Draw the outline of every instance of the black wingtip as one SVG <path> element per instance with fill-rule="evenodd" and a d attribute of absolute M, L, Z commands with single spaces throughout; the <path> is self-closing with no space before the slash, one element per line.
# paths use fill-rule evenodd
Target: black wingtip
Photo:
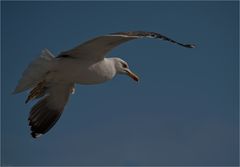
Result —
<path fill-rule="evenodd" d="M 36 138 L 36 133 L 32 132 L 31 135 L 33 138 Z"/>
<path fill-rule="evenodd" d="M 43 134 L 33 132 L 32 131 L 31 136 L 35 139 L 41 136 Z"/>
<path fill-rule="evenodd" d="M 26 104 L 29 102 L 29 98 L 28 97 L 25 101 L 25 105 Z"/>
<path fill-rule="evenodd" d="M 194 44 L 185 44 L 184 47 L 191 48 L 196 48 L 196 45 Z"/>

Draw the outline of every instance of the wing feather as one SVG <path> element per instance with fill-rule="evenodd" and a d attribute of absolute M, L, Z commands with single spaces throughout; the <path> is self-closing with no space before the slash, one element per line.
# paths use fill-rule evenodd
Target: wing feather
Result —
<path fill-rule="evenodd" d="M 183 44 L 158 33 L 152 32 L 138 31 L 134 31 L 132 32 L 119 32 L 94 38 L 68 51 L 63 52 L 58 56 L 56 57 L 61 58 L 77 58 L 92 61 L 98 61 L 103 59 L 109 51 L 121 44 L 129 41 L 135 39 L 146 38 L 150 38 L 164 40 L 188 48 L 193 48 L 196 46 L 192 44 Z"/>
<path fill-rule="evenodd" d="M 62 113 L 67 102 L 73 86 L 72 84 L 70 85 L 65 84 L 63 85 L 52 85 L 52 86 L 48 88 L 47 93 L 42 99 L 33 106 L 30 112 L 28 120 L 29 120 L 29 124 L 31 128 L 32 134 L 31 132 L 32 137 L 37 138 L 40 134 L 44 134 L 50 130 L 55 124 L 59 119 Z"/>

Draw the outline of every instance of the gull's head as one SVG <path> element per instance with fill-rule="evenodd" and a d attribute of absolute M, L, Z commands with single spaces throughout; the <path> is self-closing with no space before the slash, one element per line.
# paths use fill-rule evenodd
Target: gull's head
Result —
<path fill-rule="evenodd" d="M 139 77 L 129 69 L 128 63 L 123 60 L 119 58 L 114 58 L 114 62 L 116 71 L 118 74 L 123 74 L 127 75 L 133 79 L 133 80 L 138 81 L 139 81 Z"/>

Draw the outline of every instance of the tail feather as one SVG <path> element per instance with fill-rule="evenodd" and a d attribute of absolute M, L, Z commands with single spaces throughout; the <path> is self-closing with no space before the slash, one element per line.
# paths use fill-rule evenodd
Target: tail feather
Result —
<path fill-rule="evenodd" d="M 44 49 L 39 57 L 31 63 L 23 73 L 22 77 L 19 82 L 16 88 L 13 93 L 18 93 L 33 87 L 34 86 L 40 81 L 44 79 L 44 76 L 48 73 L 52 66 L 52 61 L 54 58 L 53 54 L 47 49 Z"/>

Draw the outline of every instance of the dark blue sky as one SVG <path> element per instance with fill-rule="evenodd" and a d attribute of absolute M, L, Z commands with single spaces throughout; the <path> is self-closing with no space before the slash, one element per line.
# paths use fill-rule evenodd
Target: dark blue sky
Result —
<path fill-rule="evenodd" d="M 238 107 L 238 79 L 239 15 L 238 2 L 209 2 L 204 2 L 1 2 L 2 16 L 1 90 L 2 104 L 2 149 L 2 164 L 7 165 L 227 165 L 238 165 L 238 124 L 239 120 Z M 35 102 L 28 104 L 24 104 L 27 92 L 13 96 L 11 94 L 27 65 L 40 54 L 42 49 L 48 48 L 56 55 L 62 51 L 71 48 L 84 41 L 96 36 L 119 31 L 130 31 L 137 30 L 155 31 L 182 42 L 198 44 L 196 49 L 187 49 L 162 41 L 148 39 L 132 41 L 113 50 L 110 55 L 121 57 L 128 62 L 132 70 L 138 74 L 142 80 L 137 84 L 126 76 L 118 76 L 111 81 L 104 84 L 89 86 L 77 86 L 75 94 L 71 98 L 65 109 L 64 113 L 53 129 L 37 140 L 31 138 L 27 120 L 30 108 Z"/>

